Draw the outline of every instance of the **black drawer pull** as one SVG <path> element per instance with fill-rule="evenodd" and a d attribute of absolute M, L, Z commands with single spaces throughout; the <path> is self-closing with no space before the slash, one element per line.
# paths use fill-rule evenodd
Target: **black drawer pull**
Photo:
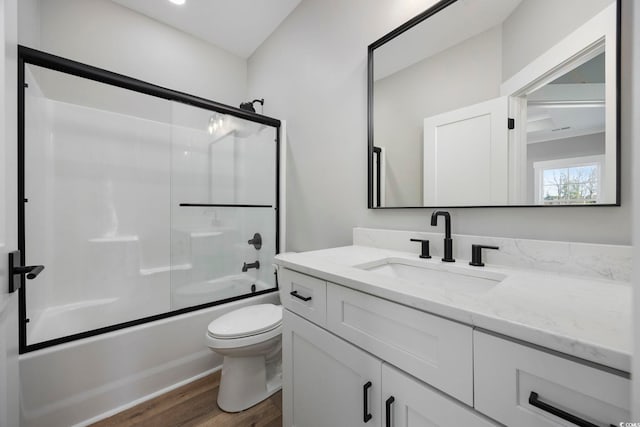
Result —
<path fill-rule="evenodd" d="M 312 298 L 311 296 L 305 297 L 301 295 L 299 295 L 297 290 L 295 291 L 291 291 L 290 294 L 291 295 L 306 302 L 306 301 L 310 301 Z"/>
<path fill-rule="evenodd" d="M 363 387 L 363 394 L 364 410 L 363 419 L 364 423 L 366 423 L 373 418 L 372 417 L 371 413 L 369 413 L 368 396 L 368 390 L 372 385 L 371 381 L 368 381 Z"/>
<path fill-rule="evenodd" d="M 553 406 L 547 403 L 540 401 L 538 393 L 531 391 L 528 402 L 531 405 L 574 424 L 581 427 L 599 427 L 599 426 Z"/>
<path fill-rule="evenodd" d="M 395 400 L 396 399 L 392 396 L 387 399 L 385 403 L 386 409 L 386 427 L 391 427 L 391 407 Z"/>

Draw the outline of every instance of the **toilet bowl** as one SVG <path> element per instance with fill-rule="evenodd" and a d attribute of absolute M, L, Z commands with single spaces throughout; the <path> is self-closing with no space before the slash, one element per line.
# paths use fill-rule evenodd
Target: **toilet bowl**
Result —
<path fill-rule="evenodd" d="M 282 307 L 271 304 L 262 304 L 240 308 L 228 313 L 211 322 L 208 327 L 206 338 L 209 348 L 224 357 L 217 403 L 221 410 L 228 412 L 239 412 L 260 402 L 280 390 L 282 385 L 281 364 L 281 339 Z"/>

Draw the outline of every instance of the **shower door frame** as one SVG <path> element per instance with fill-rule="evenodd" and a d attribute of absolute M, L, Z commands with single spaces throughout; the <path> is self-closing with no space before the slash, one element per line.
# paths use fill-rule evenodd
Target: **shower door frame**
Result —
<path fill-rule="evenodd" d="M 275 178 L 276 182 L 275 215 L 275 254 L 279 254 L 280 240 L 280 145 L 282 125 L 280 120 L 182 92 L 163 87 L 120 74 L 34 49 L 18 45 L 18 138 L 17 142 L 18 146 L 18 244 L 22 265 L 26 265 L 25 232 L 25 205 L 27 201 L 25 197 L 25 66 L 30 64 L 71 75 L 130 90 L 152 96 L 236 117 L 276 128 L 276 161 Z M 279 287 L 276 274 L 275 279 L 275 287 L 221 300 L 184 308 L 53 339 L 27 345 L 27 332 L 26 281 L 19 291 L 19 353 L 21 354 L 40 349 L 134 326 L 243 299 L 278 291 Z M 254 205 L 239 204 L 223 206 L 244 207 L 258 207 Z"/>

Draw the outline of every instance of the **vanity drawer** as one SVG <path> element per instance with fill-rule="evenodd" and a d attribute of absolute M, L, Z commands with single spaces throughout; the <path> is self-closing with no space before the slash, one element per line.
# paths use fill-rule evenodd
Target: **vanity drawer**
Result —
<path fill-rule="evenodd" d="M 319 325 L 324 326 L 326 322 L 326 288 L 327 284 L 325 281 L 284 268 L 280 268 L 278 272 L 278 282 L 280 289 L 281 302 L 284 307 L 293 312 Z"/>
<path fill-rule="evenodd" d="M 470 327 L 450 321 L 373 296 L 330 283 L 327 283 L 327 326 L 329 330 L 382 359 L 398 367 L 417 378 L 471 406 L 473 405 L 472 332 Z"/>
<path fill-rule="evenodd" d="M 506 425 L 515 427 L 566 426 L 577 425 L 550 413 L 553 408 L 542 409 L 529 403 L 532 393 L 536 393 L 538 401 L 600 426 L 617 425 L 621 422 L 630 420 L 630 380 L 608 372 L 487 334 L 475 331 L 474 336 L 475 388 L 475 409 Z"/>

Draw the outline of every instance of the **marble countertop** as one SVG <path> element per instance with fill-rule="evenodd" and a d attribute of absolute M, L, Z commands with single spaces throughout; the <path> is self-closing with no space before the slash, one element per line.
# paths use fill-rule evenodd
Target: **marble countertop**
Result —
<path fill-rule="evenodd" d="M 463 323 L 495 332 L 626 372 L 631 371 L 632 333 L 632 292 L 630 283 L 625 282 L 489 264 L 481 268 L 484 272 L 503 274 L 507 276 L 501 283 L 481 292 L 468 292 L 458 291 L 442 286 L 430 286 L 386 276 L 355 267 L 360 265 L 391 257 L 431 264 L 442 264 L 438 256 L 425 261 L 413 253 L 363 246 L 347 246 L 336 248 L 299 253 L 286 253 L 275 256 L 276 264 L 363 292 Z M 456 268 L 479 269 L 468 265 L 468 260 L 457 259 Z"/>

